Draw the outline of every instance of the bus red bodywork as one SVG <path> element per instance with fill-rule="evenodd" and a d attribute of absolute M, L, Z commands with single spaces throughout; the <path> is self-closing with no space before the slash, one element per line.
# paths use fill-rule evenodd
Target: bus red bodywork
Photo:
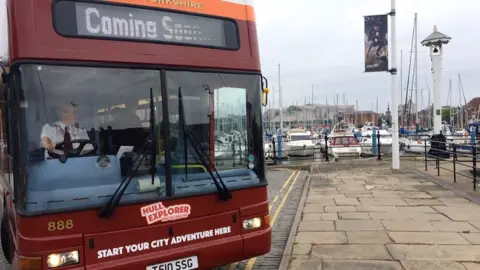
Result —
<path fill-rule="evenodd" d="M 271 233 L 266 185 L 232 191 L 232 199 L 226 202 L 220 201 L 215 193 L 189 197 L 173 198 L 162 202 L 164 207 L 183 205 L 188 205 L 188 211 L 178 220 L 158 221 L 149 225 L 148 218 L 142 216 L 142 207 L 157 203 L 152 202 L 119 206 L 110 219 L 99 218 L 97 209 L 66 211 L 41 215 L 27 215 L 18 210 L 12 188 L 21 181 L 13 178 L 13 169 L 3 161 L 3 178 L 0 182 L 3 189 L 4 211 L 7 217 L 6 228 L 1 231 L 9 234 L 5 242 L 20 257 L 13 266 L 19 269 L 48 269 L 47 258 L 50 254 L 58 254 L 75 250 L 79 252 L 79 264 L 60 267 L 59 269 L 113 269 L 122 270 L 143 269 L 147 266 L 193 256 L 198 256 L 199 268 L 204 269 L 222 265 L 267 253 L 270 249 Z M 233 18 L 237 24 L 241 47 L 235 51 L 186 46 L 132 42 L 117 42 L 106 40 L 61 37 L 52 26 L 52 0 L 7 0 L 9 29 L 9 60 L 11 65 L 29 61 L 61 61 L 148 66 L 182 67 L 260 72 L 259 54 L 253 6 L 218 0 L 171 1 L 109 0 L 114 2 Z M 256 217 L 261 218 L 261 227 L 246 232 L 242 225 L 243 220 Z M 170 214 L 185 212 L 187 208 L 172 209 Z M 11 157 L 5 150 L 2 157 L 4 161 Z M 165 243 L 179 236 L 175 245 Z M 1 140 L 7 145 L 5 128 Z M 5 119 L 1 125 L 6 126 Z"/>

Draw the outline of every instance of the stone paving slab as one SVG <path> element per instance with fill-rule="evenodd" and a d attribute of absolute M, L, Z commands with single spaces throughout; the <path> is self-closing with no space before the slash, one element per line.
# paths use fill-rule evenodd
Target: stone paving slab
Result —
<path fill-rule="evenodd" d="M 454 261 L 475 262 L 480 262 L 480 246 L 470 245 L 418 245 L 388 244 L 387 247 L 395 260 L 435 260 Z"/>
<path fill-rule="evenodd" d="M 370 270 L 374 269 L 389 270 L 404 270 L 399 262 L 391 261 L 383 261 L 379 260 L 375 261 L 369 260 L 325 260 L 323 263 L 323 270 Z"/>
<path fill-rule="evenodd" d="M 461 263 L 448 261 L 403 261 L 401 262 L 405 270 L 465 270 L 465 268 Z"/>
<path fill-rule="evenodd" d="M 480 270 L 480 263 L 462 263 L 463 265 L 468 270 Z"/>
<path fill-rule="evenodd" d="M 303 232 L 308 231 L 316 232 L 321 231 L 334 231 L 335 226 L 333 221 L 301 221 L 299 225 L 298 230 Z"/>
<path fill-rule="evenodd" d="M 480 232 L 480 230 L 479 230 L 469 223 L 468 222 L 456 221 L 446 220 L 448 221 L 431 221 L 430 223 L 440 231 L 449 232 L 456 232 L 471 233 Z"/>
<path fill-rule="evenodd" d="M 462 197 L 442 186 L 438 185 L 427 176 L 422 176 L 412 170 L 407 169 L 396 172 L 380 166 L 373 168 L 358 168 L 354 171 L 342 170 L 315 173 L 311 177 L 311 185 L 306 197 L 306 204 L 299 210 L 303 212 L 295 238 L 290 261 L 289 269 L 375 269 L 438 270 L 447 269 L 480 270 L 480 205 Z"/>
<path fill-rule="evenodd" d="M 470 243 L 464 239 L 462 236 L 456 233 L 442 232 L 389 232 L 388 234 L 391 239 L 396 243 L 405 244 L 444 244 L 451 245 L 460 244 L 464 244 L 468 245 Z"/>
<path fill-rule="evenodd" d="M 311 253 L 311 257 L 317 259 L 329 259 L 346 260 L 344 259 L 353 260 L 391 260 L 392 258 L 388 251 L 384 245 L 369 245 L 368 248 L 364 245 L 350 244 L 348 245 L 316 245 L 312 247 Z"/>
<path fill-rule="evenodd" d="M 391 243 L 390 237 L 388 236 L 386 232 L 382 231 L 348 231 L 346 232 L 348 243 L 351 244 L 384 244 Z"/>

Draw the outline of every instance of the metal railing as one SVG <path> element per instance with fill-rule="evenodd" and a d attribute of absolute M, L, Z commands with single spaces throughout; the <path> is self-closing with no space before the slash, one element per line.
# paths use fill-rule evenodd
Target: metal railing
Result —
<path fill-rule="evenodd" d="M 400 139 L 400 159 L 422 158 L 424 165 L 426 171 L 433 165 L 437 171 L 437 175 L 440 175 L 440 169 L 453 172 L 453 182 L 456 183 L 458 175 L 472 179 L 473 189 L 477 190 L 478 175 L 480 171 L 477 167 L 477 163 L 479 152 L 478 142 L 467 137 L 461 136 L 455 136 L 441 137 L 444 139 L 438 140 L 438 136 L 418 135 L 407 136 L 402 135 Z M 382 136 L 377 132 L 376 141 L 376 145 L 366 145 L 361 143 L 351 146 L 346 145 L 340 146 L 336 146 L 330 145 L 326 136 L 322 138 L 323 142 L 321 145 L 317 144 L 313 147 L 305 148 L 305 152 L 301 149 L 293 150 L 284 146 L 280 157 L 277 143 L 274 138 L 269 144 L 269 148 L 265 149 L 266 153 L 267 165 L 277 165 L 290 164 L 294 165 L 297 162 L 330 162 L 334 158 L 340 159 L 349 157 L 368 158 L 374 158 L 379 161 L 391 158 L 392 147 L 391 144 L 386 145 L 382 143 Z M 346 156 L 335 157 L 334 152 L 339 148 L 345 150 Z M 462 168 L 468 168 L 469 172 L 466 174 Z M 298 156 L 295 151 L 304 153 Z M 360 154 L 354 153 L 360 149 Z M 446 166 L 447 163 L 452 164 L 450 167 Z M 354 151 L 344 149 L 356 149 Z"/>
<path fill-rule="evenodd" d="M 425 139 L 424 154 L 424 161 L 425 171 L 428 171 L 429 165 L 433 165 L 432 162 L 435 162 L 434 166 L 437 171 L 437 176 L 440 176 L 441 169 L 452 173 L 454 183 L 457 183 L 458 176 L 462 176 L 468 179 L 471 179 L 473 186 L 473 190 L 476 191 L 478 182 L 478 173 L 480 173 L 477 167 L 477 163 L 479 151 L 478 141 L 474 140 L 470 141 L 470 143 L 465 143 L 465 138 L 455 138 L 449 142 L 445 140 L 441 139 L 440 140 L 432 138 L 430 142 L 437 147 L 433 147 L 429 152 L 427 146 L 427 142 Z M 469 174 L 462 172 L 461 168 L 467 168 Z M 451 168 L 447 166 L 448 164 L 452 164 Z M 454 141 L 456 141 L 463 141 L 460 143 Z"/>

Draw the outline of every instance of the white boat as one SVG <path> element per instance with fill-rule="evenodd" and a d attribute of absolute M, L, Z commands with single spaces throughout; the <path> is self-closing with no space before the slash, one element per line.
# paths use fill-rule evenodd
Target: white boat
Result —
<path fill-rule="evenodd" d="M 328 147 L 328 154 L 333 156 L 337 160 L 341 157 L 360 157 L 361 153 L 361 149 L 360 145 L 358 141 L 354 136 L 352 129 L 352 125 L 342 122 L 335 125 L 330 135 L 327 143 Z"/>
<path fill-rule="evenodd" d="M 299 129 L 294 129 L 289 132 L 288 137 L 288 142 L 286 143 L 286 147 L 288 150 L 288 156 L 310 156 L 314 155 L 315 151 L 315 144 L 312 140 L 311 136 L 311 132 Z"/>
<path fill-rule="evenodd" d="M 315 145 L 319 146 L 321 142 L 322 139 L 323 141 L 323 138 L 321 134 L 322 133 L 313 132 L 311 136 L 312 141 L 316 144 Z"/>
<path fill-rule="evenodd" d="M 331 141 L 331 137 L 332 138 L 336 136 L 343 136 L 346 134 L 353 134 L 353 133 L 356 129 L 354 125 L 343 121 L 334 125 L 332 129 L 328 135 L 327 136 L 327 144 L 328 146 Z M 326 145 L 325 140 L 323 137 L 320 141 L 320 150 L 323 154 L 325 151 Z"/>
<path fill-rule="evenodd" d="M 372 130 L 375 128 L 375 124 L 374 126 L 373 122 L 365 122 L 363 127 L 361 128 L 361 132 L 362 134 Z M 377 129 L 378 131 L 378 128 Z"/>
<path fill-rule="evenodd" d="M 338 135 L 343 136 L 345 133 L 352 134 L 353 137 L 353 132 L 355 131 L 355 127 L 353 124 L 342 121 L 334 125 L 328 137 L 333 137 Z"/>
<path fill-rule="evenodd" d="M 427 154 L 428 153 L 431 147 L 431 145 L 430 141 L 425 138 L 417 137 L 419 138 L 405 138 L 403 139 L 404 147 L 403 146 L 404 151 L 409 153 L 424 154 L 426 150 Z"/>
<path fill-rule="evenodd" d="M 463 153 L 467 153 L 471 154 L 472 152 L 471 139 L 467 130 L 463 129 L 462 130 L 456 131 L 450 136 L 447 136 L 447 146 L 449 151 L 453 151 L 453 145 L 455 144 L 456 153 L 457 152 Z"/>
<path fill-rule="evenodd" d="M 333 156 L 337 161 L 341 157 L 360 157 L 362 151 L 359 143 L 356 138 L 352 135 L 338 136 L 333 137 L 329 139 L 328 144 L 328 154 Z"/>
<path fill-rule="evenodd" d="M 392 153 L 392 137 L 391 133 L 385 130 L 379 130 L 380 136 L 380 151 L 382 155 L 391 155 Z M 360 143 L 360 145 L 362 149 L 362 155 L 366 155 L 369 156 L 373 155 L 372 140 L 373 129 L 368 131 L 362 134 L 362 137 Z"/>
<path fill-rule="evenodd" d="M 272 142 L 264 142 L 264 146 L 265 158 L 267 160 L 273 160 L 274 158 L 273 146 Z"/>

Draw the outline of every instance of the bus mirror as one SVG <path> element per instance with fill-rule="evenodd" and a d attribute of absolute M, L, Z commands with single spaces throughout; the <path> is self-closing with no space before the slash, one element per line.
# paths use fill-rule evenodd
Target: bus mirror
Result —
<path fill-rule="evenodd" d="M 270 91 L 268 87 L 268 80 L 266 78 L 262 76 L 262 104 L 263 106 L 267 106 L 268 102 L 268 94 Z"/>
<path fill-rule="evenodd" d="M 263 106 L 267 106 L 268 102 L 268 94 L 270 90 L 268 88 L 264 88 L 263 90 L 262 88 L 262 104 Z"/>

